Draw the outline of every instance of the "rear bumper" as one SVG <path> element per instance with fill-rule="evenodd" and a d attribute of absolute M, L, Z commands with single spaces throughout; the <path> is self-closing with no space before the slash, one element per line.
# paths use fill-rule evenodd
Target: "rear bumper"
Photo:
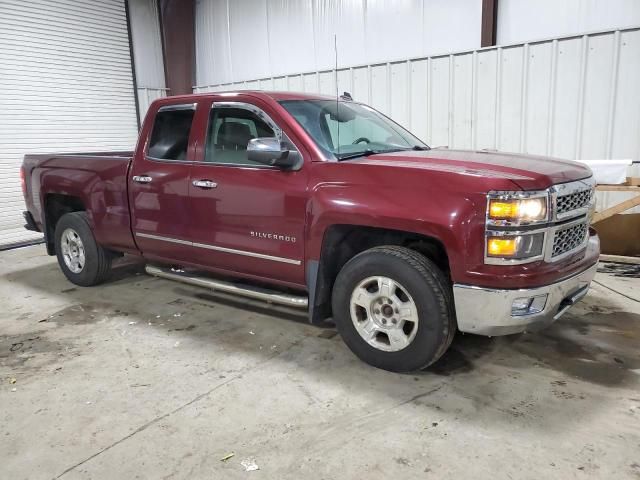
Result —
<path fill-rule="evenodd" d="M 24 226 L 25 228 L 26 229 L 31 231 L 40 232 L 40 230 L 37 225 L 32 215 L 29 211 L 23 211 L 23 216 L 26 222 Z"/>
<path fill-rule="evenodd" d="M 553 284 L 527 289 L 492 289 L 468 285 L 454 284 L 453 289 L 458 325 L 458 329 L 463 332 L 491 336 L 505 335 L 541 329 L 555 321 L 586 294 L 597 269 L 597 262 L 580 272 Z M 536 297 L 540 311 L 523 314 L 512 314 L 512 307 L 517 299 L 530 298 Z M 587 250 L 599 251 L 599 240 L 596 234 L 589 238 Z M 546 296 L 545 301 L 541 300 Z"/>

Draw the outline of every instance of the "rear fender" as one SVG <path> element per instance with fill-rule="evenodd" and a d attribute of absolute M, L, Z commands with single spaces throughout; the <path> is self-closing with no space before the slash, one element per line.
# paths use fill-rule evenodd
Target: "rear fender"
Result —
<path fill-rule="evenodd" d="M 127 194 L 126 168 L 120 163 L 106 164 L 102 167 L 97 166 L 99 161 L 91 162 L 91 167 L 96 166 L 96 169 L 52 168 L 44 168 L 35 170 L 39 176 L 38 183 L 41 187 L 40 196 L 40 214 L 42 215 L 44 231 L 51 235 L 56 225 L 51 225 L 45 214 L 47 199 L 52 195 L 69 197 L 74 207 L 69 211 L 74 211 L 79 203 L 83 207 L 96 240 L 102 246 L 119 251 L 135 251 L 130 228 L 129 209 Z M 47 237 L 47 246 L 52 242 Z"/>

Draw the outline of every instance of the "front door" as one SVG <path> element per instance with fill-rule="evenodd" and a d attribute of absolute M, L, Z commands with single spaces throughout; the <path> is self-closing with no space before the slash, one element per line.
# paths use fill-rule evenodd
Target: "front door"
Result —
<path fill-rule="evenodd" d="M 191 251 L 186 238 L 188 234 L 190 213 L 189 186 L 190 165 L 194 150 L 190 139 L 196 104 L 162 106 L 155 115 L 151 129 L 148 145 L 134 159 L 129 177 L 129 195 L 132 219 L 132 230 L 138 247 L 147 258 L 156 258 L 165 260 L 188 261 Z M 145 138 L 148 132 L 142 132 L 141 138 Z"/>
<path fill-rule="evenodd" d="M 210 111 L 202 161 L 193 163 L 190 186 L 191 208 L 191 240 L 199 258 L 198 263 L 209 267 L 242 273 L 261 278 L 277 280 L 304 286 L 304 233 L 306 202 L 306 172 L 304 166 L 296 171 L 287 171 L 253 162 L 247 159 L 247 143 L 254 137 L 278 137 L 295 148 L 286 135 L 264 111 L 252 104 L 240 102 L 215 102 Z"/>

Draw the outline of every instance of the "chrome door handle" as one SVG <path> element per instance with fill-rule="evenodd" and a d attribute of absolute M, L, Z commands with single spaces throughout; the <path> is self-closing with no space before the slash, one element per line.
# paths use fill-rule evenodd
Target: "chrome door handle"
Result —
<path fill-rule="evenodd" d="M 217 183 L 209 180 L 195 180 L 192 182 L 193 186 L 205 189 L 217 188 Z"/>
<path fill-rule="evenodd" d="M 138 183 L 149 183 L 152 181 L 152 177 L 148 176 L 141 176 L 135 175 L 132 177 L 133 181 L 134 181 Z"/>

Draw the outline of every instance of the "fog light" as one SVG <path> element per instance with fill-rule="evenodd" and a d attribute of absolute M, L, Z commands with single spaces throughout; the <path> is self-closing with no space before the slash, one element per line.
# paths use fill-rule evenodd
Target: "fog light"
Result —
<path fill-rule="evenodd" d="M 544 310 L 547 299 L 547 294 L 541 295 L 530 297 L 523 297 L 517 298 L 513 301 L 512 306 L 511 315 L 516 316 L 529 315 L 539 313 Z"/>

